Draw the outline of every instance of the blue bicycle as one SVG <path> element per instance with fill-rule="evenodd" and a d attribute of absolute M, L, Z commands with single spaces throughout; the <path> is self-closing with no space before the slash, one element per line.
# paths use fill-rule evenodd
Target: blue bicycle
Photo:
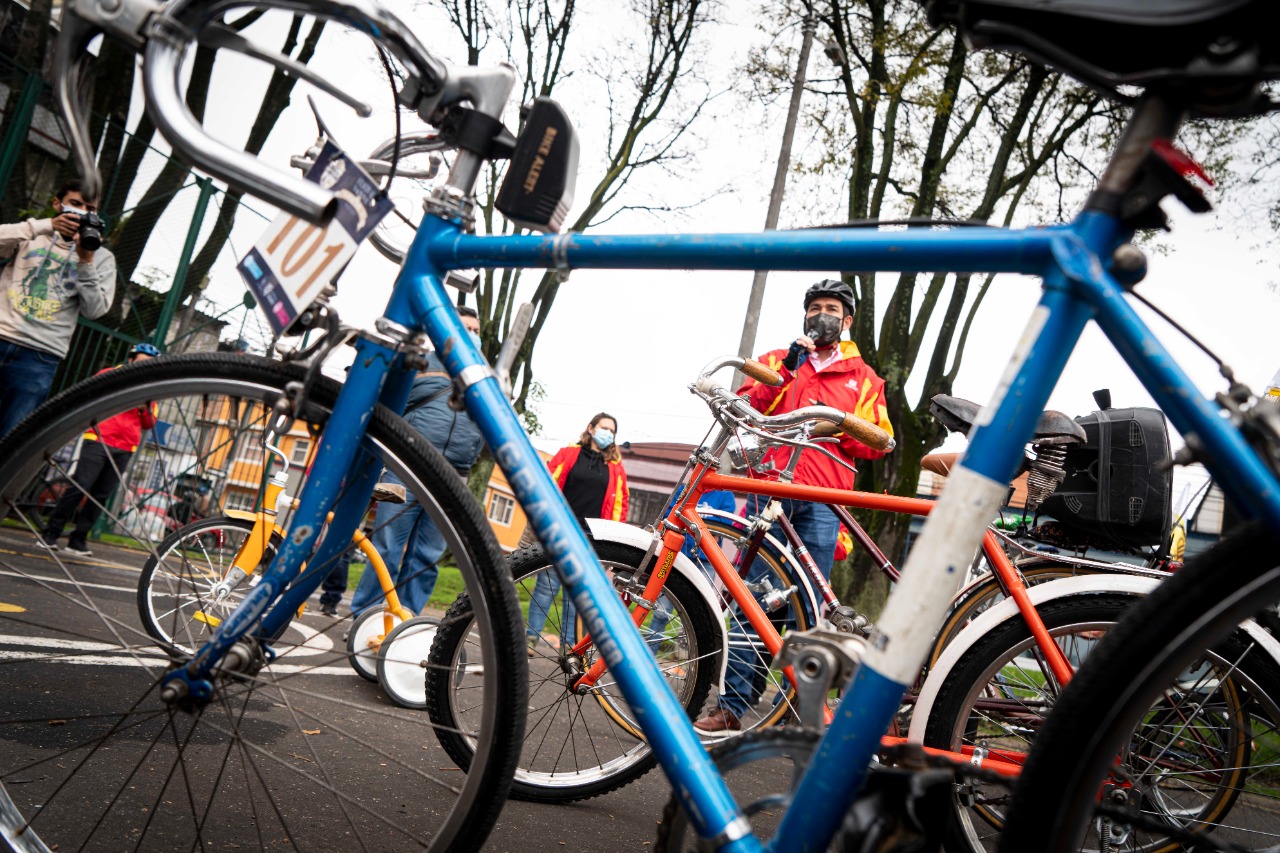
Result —
<path fill-rule="evenodd" d="M 1096 652 L 1120 669 L 1134 656 L 1146 669 L 1108 678 L 1090 663 L 1070 689 L 1084 729 L 1053 738 L 1010 813 L 1004 849 L 1119 849 L 1141 836 L 1142 850 L 1217 843 L 1205 830 L 1237 813 L 1244 791 L 1213 815 L 1168 806 L 1152 781 L 1173 741 L 1146 753 L 1128 746 L 1197 656 L 1216 655 L 1221 635 L 1280 592 L 1274 547 L 1280 524 L 1280 417 L 1237 383 L 1214 401 L 1204 399 L 1136 315 L 1128 297 L 1146 269 L 1132 234 L 1163 223 L 1157 202 L 1168 195 L 1204 207 L 1171 140 L 1187 115 L 1246 116 L 1273 109 L 1260 84 L 1280 77 L 1279 45 L 1259 0 L 1150 2 L 932 2 L 934 16 L 956 23 L 973 42 L 1023 51 L 1134 105 L 1130 124 L 1087 207 L 1069 224 L 1021 231 L 976 227 L 883 233 L 859 227 L 752 234 L 473 236 L 471 194 L 488 157 L 513 160 L 497 204 L 510 219 L 537 230 L 557 230 L 568 207 L 578 143 L 559 105 L 538 98 L 514 140 L 498 121 L 513 84 L 511 68 L 446 68 L 402 23 L 369 0 L 172 0 L 82 0 L 66 6 L 58 56 L 59 91 L 83 172 L 93 173 L 83 109 L 74 96 L 88 42 L 102 31 L 142 51 L 149 113 L 176 150 L 206 171 L 313 223 L 327 220 L 338 202 L 323 186 L 284 175 L 209 138 L 179 95 L 183 59 L 194 43 L 255 52 L 220 20 L 239 8 L 274 7 L 330 17 L 369 35 L 397 56 L 407 75 L 398 96 L 459 149 L 447 179 L 432 195 L 378 328 L 345 330 L 321 299 L 295 318 L 324 334 L 289 363 L 219 355 L 166 358 L 102 375 L 49 402 L 0 444 L 0 498 L 18 521 L 3 529 L 5 570 L 0 833 L 15 848 L 265 844 L 283 837 L 298 848 L 419 843 L 442 849 L 480 848 L 509 788 L 523 727 L 526 677 L 519 607 L 486 524 L 442 459 L 398 419 L 426 338 L 435 346 L 563 579 L 598 650 L 674 788 L 692 836 L 719 850 L 824 849 L 839 834 L 856 850 L 888 837 L 931 841 L 930 810 L 982 773 L 980 754 L 965 768 L 935 767 L 907 749 L 900 769 L 872 763 L 908 685 L 912 682 L 1072 349 L 1089 320 L 1098 322 L 1173 422 L 1255 526 L 1181 573 L 1141 609 L 1149 621 L 1113 631 Z M 507 401 L 502 380 L 467 337 L 445 289 L 451 270 L 488 267 L 1017 272 L 1042 277 L 1045 289 L 992 400 L 976 417 L 969 448 L 912 552 L 895 593 L 865 646 L 817 633 L 784 650 L 804 694 L 823 696 L 849 672 L 844 699 L 824 736 L 801 751 L 794 787 L 769 802 L 790 804 L 770 841 L 760 840 L 692 728 Z M 236 460 L 301 424 L 321 443 L 273 560 L 201 649 L 159 656 L 112 598 L 123 552 L 87 565 L 38 548 L 38 521 L 20 512 L 22 491 L 110 415 L 152 401 L 170 429 L 140 453 L 191 455 L 228 490 L 247 487 Z M 477 700 L 471 766 L 455 773 L 431 743 L 429 722 L 350 695 L 305 642 L 268 644 L 348 546 L 382 468 L 392 471 L 439 525 L 472 602 Z M 745 427 L 767 429 L 773 423 L 706 376 L 698 386 Z M 351 339 L 358 355 L 343 386 L 319 375 L 324 356 Z M 653 538 L 651 571 L 666 571 L 683 537 Z M 818 407 L 796 413 L 789 427 L 807 417 L 851 426 L 845 414 Z M 238 578 L 218 577 L 202 595 L 239 594 Z M 1250 816 L 1273 838 L 1275 825 L 1261 808 Z"/>

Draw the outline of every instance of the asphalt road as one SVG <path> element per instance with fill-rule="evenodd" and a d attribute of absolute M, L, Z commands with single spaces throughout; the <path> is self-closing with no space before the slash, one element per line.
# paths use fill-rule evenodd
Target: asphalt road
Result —
<path fill-rule="evenodd" d="M 140 636 L 135 592 L 145 553 L 94 543 L 92 558 L 60 557 L 62 565 L 11 530 L 0 530 L 0 681 L 6 684 L 0 724 L 0 773 L 19 806 L 29 815 L 50 796 L 68 761 L 83 761 L 82 769 L 50 806 L 61 805 L 60 822 L 70 813 L 91 848 L 111 849 L 135 842 L 141 828 L 144 849 L 163 849 L 176 839 L 190 836 L 189 809 L 173 799 L 187 790 L 207 821 L 241 822 L 246 831 L 230 836 L 229 846 L 294 846 L 305 849 L 357 849 L 341 804 L 308 781 L 323 771 L 366 795 L 375 787 L 386 814 L 407 815 L 432 802 L 441 784 L 457 783 L 461 776 L 420 723 L 422 713 L 395 708 L 377 685 L 359 678 L 345 662 L 343 634 L 349 623 L 320 616 L 315 601 L 280 641 L 291 659 L 272 667 L 302 685 L 278 701 L 264 692 L 211 724 L 215 734 L 176 723 L 166 735 L 162 714 L 137 712 L 128 726 L 89 757 L 71 748 L 105 733 L 122 708 L 122 694 L 132 703 L 151 678 L 146 673 L 164 668 L 164 658 Z M 577 804 L 555 806 L 508 801 L 485 848 L 497 851 L 561 850 L 602 851 L 650 849 L 669 788 L 660 774 L 653 772 L 620 791 Z M 238 724 L 246 741 L 263 744 L 275 757 L 239 763 L 215 742 Z M 359 831 L 371 850 L 413 849 L 414 843 L 394 832 L 375 827 Z M 166 760 L 161 748 L 181 739 L 187 761 Z M 443 783 L 417 782 L 410 773 L 394 773 L 397 762 Z M 144 825 L 127 817 L 130 810 L 156 815 Z M 115 799 L 108 807 L 95 806 L 111 790 Z M 120 754 L 122 740 L 125 753 L 147 754 L 145 762 Z M 332 697 L 331 706 L 320 710 L 320 696 Z M 115 637 L 122 637 L 132 651 L 122 651 Z M 82 605 L 91 598 L 99 613 Z"/>

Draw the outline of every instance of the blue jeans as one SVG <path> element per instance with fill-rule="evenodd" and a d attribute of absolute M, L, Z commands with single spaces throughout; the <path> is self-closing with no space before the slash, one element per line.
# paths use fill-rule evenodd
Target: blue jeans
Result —
<path fill-rule="evenodd" d="M 758 699 L 765 683 L 768 660 L 762 660 L 750 649 L 760 640 L 739 615 L 739 623 L 730 625 L 728 662 L 725 678 L 725 691 L 717 703 L 740 718 Z M 782 508 L 823 575 L 829 581 L 840 523 L 833 511 L 825 505 L 799 501 L 781 500 Z M 768 498 L 752 496 L 747 501 L 747 513 L 755 515 L 767 505 Z M 767 565 L 760 559 L 753 566 L 748 582 L 757 582 L 768 573 Z"/>
<path fill-rule="evenodd" d="M 43 402 L 49 395 L 60 360 L 59 356 L 26 347 L 0 339 L 0 439 L 8 434 L 18 423 Z"/>
<path fill-rule="evenodd" d="M 404 504 L 380 503 L 375 516 L 375 531 L 371 542 L 383 559 L 402 605 L 415 614 L 421 614 L 429 601 L 438 577 L 437 562 L 447 548 L 443 537 L 419 502 L 410 492 Z M 368 565 L 362 574 L 351 603 L 352 612 L 357 616 L 372 607 L 382 605 L 385 597 L 375 571 Z M 400 483 L 395 477 L 388 473 L 383 480 L 388 483 Z"/>
<path fill-rule="evenodd" d="M 537 640 L 541 638 L 542 632 L 548 617 L 552 612 L 553 602 L 561 587 L 561 582 L 557 572 L 554 568 L 538 573 L 530 599 L 526 632 L 527 637 Z M 574 643 L 574 631 L 576 623 L 576 611 L 567 594 L 563 598 L 563 607 L 558 628 L 560 643 L 570 645 Z"/>

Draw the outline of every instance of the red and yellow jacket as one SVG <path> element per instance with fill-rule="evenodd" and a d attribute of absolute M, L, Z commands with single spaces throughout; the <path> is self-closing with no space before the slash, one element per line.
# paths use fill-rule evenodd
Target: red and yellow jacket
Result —
<path fill-rule="evenodd" d="M 99 423 L 95 429 L 90 429 L 84 433 L 84 439 L 96 441 L 100 440 L 106 446 L 114 449 L 132 452 L 136 450 L 143 430 L 152 428 L 156 422 L 155 414 L 157 410 L 155 402 L 144 406 L 125 411 Z M 106 368 L 97 373 L 103 373 L 115 368 Z"/>
<path fill-rule="evenodd" d="M 621 462 L 608 462 L 607 467 L 609 476 L 600 517 L 605 519 L 624 522 L 627 520 L 629 504 L 629 490 L 627 486 L 625 472 Z M 563 490 L 570 470 L 577 462 L 581 449 L 580 443 L 559 449 L 547 463 L 553 478 Z"/>
<path fill-rule="evenodd" d="M 885 404 L 884 382 L 863 360 L 855 342 L 841 341 L 840 358 L 820 372 L 815 372 L 811 359 L 805 359 L 793 373 L 781 364 L 787 353 L 785 348 L 768 352 L 756 359 L 779 373 L 785 382 L 779 387 L 767 386 L 748 379 L 737 393 L 747 396 L 752 406 L 764 414 L 781 414 L 809 405 L 826 405 L 849 412 L 878 425 L 892 436 L 893 432 Z M 854 473 L 820 453 L 810 450 L 804 452 L 796 469 L 794 482 L 798 484 L 850 490 L 854 487 Z M 827 445 L 827 449 L 848 459 L 878 459 L 885 455 L 885 451 L 874 450 L 847 436 L 842 436 L 838 444 Z M 783 468 L 788 461 L 792 448 L 780 447 L 770 451 L 765 460 Z"/>

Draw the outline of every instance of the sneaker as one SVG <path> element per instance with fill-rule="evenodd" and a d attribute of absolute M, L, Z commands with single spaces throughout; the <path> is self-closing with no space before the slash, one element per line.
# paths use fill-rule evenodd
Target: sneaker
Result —
<path fill-rule="evenodd" d="M 86 547 L 78 547 L 68 544 L 62 549 L 67 553 L 74 556 L 83 557 L 91 557 L 93 552 Z"/>
<path fill-rule="evenodd" d="M 526 636 L 527 656 L 531 658 L 536 656 L 539 638 L 532 636 Z"/>
<path fill-rule="evenodd" d="M 336 604 L 325 603 L 321 605 L 320 611 L 323 616 L 330 617 L 337 617 L 339 614 L 338 608 Z"/>
<path fill-rule="evenodd" d="M 37 541 L 37 545 L 42 548 L 51 551 L 58 551 L 59 547 L 55 541 L 52 542 L 48 541 L 42 537 L 38 537 Z"/>
<path fill-rule="evenodd" d="M 391 483 L 379 483 L 375 485 L 372 495 L 372 500 L 376 502 L 384 502 L 398 504 L 402 504 L 406 502 L 406 488 L 402 485 Z"/>
<path fill-rule="evenodd" d="M 711 733 L 719 733 L 741 730 L 741 724 L 737 715 L 726 708 L 717 707 L 694 723 L 694 727 L 700 731 Z"/>

